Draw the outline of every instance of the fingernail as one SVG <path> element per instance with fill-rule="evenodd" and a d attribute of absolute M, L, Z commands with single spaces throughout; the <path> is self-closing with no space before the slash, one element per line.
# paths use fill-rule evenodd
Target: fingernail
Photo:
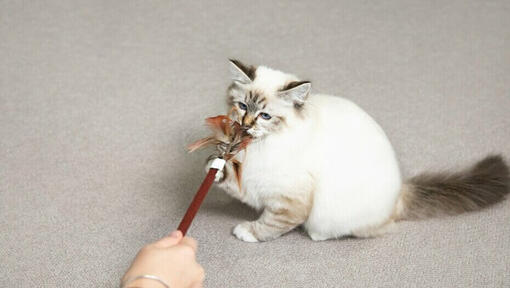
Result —
<path fill-rule="evenodd" d="M 182 234 L 183 233 L 177 230 L 172 232 L 171 231 L 170 237 L 175 238 L 179 238 Z"/>

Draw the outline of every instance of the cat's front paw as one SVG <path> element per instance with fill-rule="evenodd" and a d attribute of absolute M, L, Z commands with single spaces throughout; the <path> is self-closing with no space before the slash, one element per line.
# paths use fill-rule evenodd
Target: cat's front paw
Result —
<path fill-rule="evenodd" d="M 255 237 L 251 231 L 251 223 L 249 222 L 245 222 L 235 226 L 233 230 L 233 234 L 239 239 L 246 242 L 259 242 L 257 238 Z"/>

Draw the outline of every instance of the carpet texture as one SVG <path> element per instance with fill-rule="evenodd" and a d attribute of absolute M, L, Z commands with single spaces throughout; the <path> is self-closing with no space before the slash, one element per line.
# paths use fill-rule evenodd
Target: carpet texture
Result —
<path fill-rule="evenodd" d="M 185 145 L 205 135 L 204 117 L 225 112 L 225 91 L 229 81 L 227 58 L 234 57 L 251 64 L 263 64 L 296 74 L 313 82 L 314 91 L 342 96 L 354 100 L 382 125 L 395 147 L 404 175 L 465 166 L 493 151 L 510 157 L 510 1 L 353 1 L 179 1 L 0 1 L 0 287 L 115 287 L 139 247 L 174 230 L 204 175 L 203 164 L 208 152 L 187 155 Z M 258 217 L 256 213 L 213 188 L 189 232 L 200 242 L 199 260 L 207 270 L 206 287 L 510 287 L 510 200 L 481 212 L 441 219 L 401 223 L 396 232 L 373 240 L 345 239 L 315 243 L 298 230 L 274 241 L 256 244 L 243 243 L 231 236 L 231 228 L 239 222 Z"/>

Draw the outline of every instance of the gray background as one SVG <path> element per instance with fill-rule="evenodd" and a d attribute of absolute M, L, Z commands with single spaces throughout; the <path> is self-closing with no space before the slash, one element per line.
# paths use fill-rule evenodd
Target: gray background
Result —
<path fill-rule="evenodd" d="M 294 73 L 312 81 L 315 91 L 343 96 L 357 102 L 383 126 L 395 146 L 405 177 L 424 171 L 460 167 L 495 151 L 510 156 L 510 1 L 264 1 L 198 2 L 146 1 L 0 1 L 0 285 L 4 287 L 114 287 L 138 249 L 175 228 L 204 175 L 203 162 L 208 152 L 187 155 L 185 145 L 206 134 L 202 119 L 225 111 L 224 96 L 228 81 L 227 57 L 234 57 L 253 64 L 264 64 Z M 206 287 L 510 287 L 510 201 L 477 213 L 442 219 L 401 223 L 397 232 L 374 240 L 347 239 L 315 243 L 298 230 L 275 241 L 259 244 L 243 243 L 229 234 L 232 226 L 257 214 L 213 188 L 189 233 L 200 242 L 199 259 L 207 271 Z"/>

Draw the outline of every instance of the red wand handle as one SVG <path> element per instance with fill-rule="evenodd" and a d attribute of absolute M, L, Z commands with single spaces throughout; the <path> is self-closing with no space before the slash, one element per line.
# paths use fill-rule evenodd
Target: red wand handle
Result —
<path fill-rule="evenodd" d="M 200 207 L 208 192 L 215 178 L 216 174 L 218 170 L 223 168 L 225 161 L 222 159 L 215 159 L 210 168 L 206 176 L 196 194 L 188 208 L 184 216 L 179 225 L 177 230 L 180 230 L 185 236 L 191 224 Z"/>

